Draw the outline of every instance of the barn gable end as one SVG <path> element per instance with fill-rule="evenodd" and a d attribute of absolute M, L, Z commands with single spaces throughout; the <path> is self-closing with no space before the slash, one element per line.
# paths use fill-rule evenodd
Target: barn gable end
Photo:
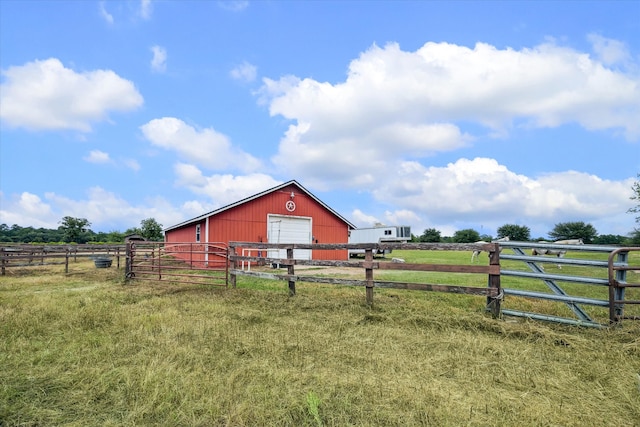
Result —
<path fill-rule="evenodd" d="M 227 244 L 232 241 L 283 243 L 347 243 L 349 230 L 356 227 L 325 204 L 294 180 L 177 225 L 165 229 L 165 242 L 196 242 L 198 229 L 201 243 L 222 243 Z M 306 257 L 310 256 L 314 259 L 347 259 L 347 251 L 314 251 L 310 254 L 299 253 L 295 256 Z"/>

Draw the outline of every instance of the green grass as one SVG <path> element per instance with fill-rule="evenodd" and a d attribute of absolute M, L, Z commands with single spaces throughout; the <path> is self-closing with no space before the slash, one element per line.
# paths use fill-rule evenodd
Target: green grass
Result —
<path fill-rule="evenodd" d="M 483 297 L 377 289 L 373 308 L 365 304 L 364 289 L 298 283 L 296 297 L 289 297 L 286 283 L 239 277 L 237 290 L 147 282 L 122 285 L 121 272 L 114 269 L 94 269 L 87 263 L 86 269 L 74 266 L 79 273 L 67 276 L 58 268 L 12 271 L 0 281 L 0 426 L 137 426 L 142 425 L 191 426 L 400 426 L 550 426 L 639 426 L 640 413 L 640 322 L 627 321 L 618 327 L 600 330 L 520 320 L 496 320 L 485 314 Z"/>

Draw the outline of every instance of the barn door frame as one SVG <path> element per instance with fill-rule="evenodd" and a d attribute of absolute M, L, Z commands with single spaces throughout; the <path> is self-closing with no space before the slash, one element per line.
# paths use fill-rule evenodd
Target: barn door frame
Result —
<path fill-rule="evenodd" d="M 267 230 L 266 234 L 268 243 L 300 243 L 309 244 L 313 242 L 313 218 L 304 216 L 283 215 L 277 214 L 267 214 Z M 282 240 L 282 223 L 288 221 L 304 221 L 308 222 L 308 234 L 305 238 L 305 241 L 290 241 Z M 295 249 L 294 258 L 299 259 L 312 259 L 312 252 L 308 249 Z M 286 250 L 277 250 L 277 249 L 267 255 L 273 258 L 279 258 L 283 259 L 287 258 Z M 274 224 L 278 224 L 277 230 L 275 229 Z M 277 237 L 273 235 L 277 233 Z"/>

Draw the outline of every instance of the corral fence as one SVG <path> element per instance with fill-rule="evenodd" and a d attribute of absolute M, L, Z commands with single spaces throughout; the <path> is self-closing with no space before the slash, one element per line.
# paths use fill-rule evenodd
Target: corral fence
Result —
<path fill-rule="evenodd" d="M 569 245 L 521 242 L 507 242 L 480 244 L 401 243 L 393 244 L 275 244 L 246 242 L 231 242 L 229 246 L 229 258 L 231 262 L 230 281 L 232 287 L 236 286 L 237 276 L 251 276 L 288 282 L 289 292 L 294 295 L 296 282 L 307 282 L 366 287 L 366 302 L 372 305 L 374 288 L 404 289 L 478 295 L 487 296 L 487 309 L 495 316 L 513 316 L 585 326 L 599 327 L 604 325 L 592 318 L 582 306 L 587 305 L 608 309 L 609 323 L 617 323 L 624 319 L 640 319 L 640 317 L 625 315 L 624 308 L 626 304 L 640 304 L 640 300 L 625 299 L 625 290 L 629 288 L 640 288 L 640 283 L 628 283 L 627 272 L 631 270 L 640 271 L 640 262 L 630 265 L 630 253 L 640 251 L 638 247 L 618 247 L 587 245 Z M 488 252 L 489 265 L 456 265 L 400 263 L 376 260 L 373 255 L 378 251 L 394 249 L 411 250 L 426 250 L 483 251 Z M 374 272 L 379 270 L 417 271 L 449 273 L 473 273 L 487 275 L 487 288 L 444 284 L 394 282 L 374 279 Z M 558 302 L 569 307 L 575 318 L 558 316 L 512 309 L 501 307 L 505 295 L 517 297 Z M 293 255 L 300 250 L 342 250 L 347 249 L 363 249 L 366 253 L 363 261 L 347 261 L 298 259 Z M 343 267 L 364 269 L 364 279 L 358 280 L 304 275 L 296 271 L 297 266 L 314 266 Z M 524 250 L 534 248 L 570 252 L 577 251 L 604 253 L 606 260 L 533 256 L 526 255 Z M 595 268 L 603 271 L 602 278 L 593 277 L 592 272 L 581 275 L 547 273 L 542 265 L 547 263 Z M 543 282 L 548 292 L 501 287 L 502 276 L 525 278 Z M 603 287 L 605 297 L 597 298 L 571 295 L 564 288 L 566 283 Z M 287 268 L 286 274 L 274 273 L 263 271 L 251 271 L 251 264 L 271 264 Z M 528 271 L 505 269 L 501 266 L 501 260 L 522 262 Z M 252 254 L 280 253 L 284 250 L 288 253 L 286 259 L 257 256 Z M 507 248 L 512 250 L 513 256 L 502 251 Z"/>
<path fill-rule="evenodd" d="M 134 280 L 211 285 L 227 287 L 229 271 L 228 250 L 226 243 L 160 242 L 153 242 L 139 241 L 127 243 L 125 277 L 127 281 Z"/>
<path fill-rule="evenodd" d="M 250 276 L 269 279 L 287 281 L 290 295 L 295 295 L 297 282 L 304 282 L 354 286 L 361 286 L 365 288 L 366 302 L 372 305 L 374 296 L 374 288 L 385 288 L 443 292 L 483 296 L 487 297 L 487 309 L 495 316 L 499 316 L 502 297 L 500 282 L 499 245 L 495 243 L 479 244 L 429 244 L 425 243 L 397 244 L 277 244 L 246 242 L 230 242 L 229 247 L 229 256 L 232 266 L 230 273 L 230 285 L 236 287 L 237 276 Z M 394 249 L 417 250 L 459 250 L 472 251 L 480 249 L 489 252 L 489 265 L 470 265 L 424 264 L 382 261 L 375 260 L 374 255 L 377 251 Z M 416 283 L 376 280 L 373 275 L 375 270 L 413 271 L 451 273 L 470 273 L 488 276 L 487 287 L 479 287 L 426 283 Z M 317 250 L 335 250 L 364 250 L 365 254 L 364 260 L 345 261 L 329 260 L 296 259 L 293 253 Z M 296 267 L 302 266 L 334 267 L 364 269 L 364 278 L 361 280 L 300 274 L 296 273 Z M 259 265 L 270 264 L 286 268 L 288 273 L 282 274 L 251 270 L 251 263 Z M 286 251 L 286 258 L 275 258 L 247 255 L 261 251 L 267 255 L 275 251 Z M 247 268 L 243 268 L 246 262 Z"/>
<path fill-rule="evenodd" d="M 237 276 L 251 276 L 288 282 L 289 293 L 295 294 L 296 282 L 318 283 L 365 287 L 366 303 L 373 304 L 374 288 L 385 288 L 443 292 L 484 296 L 487 300 L 487 309 L 495 316 L 512 316 L 586 326 L 600 326 L 604 324 L 601 313 L 605 312 L 611 325 L 626 319 L 640 320 L 640 247 L 621 247 L 590 245 L 568 245 L 514 241 L 480 244 L 406 243 L 364 244 L 275 244 L 251 242 L 212 243 L 132 242 L 122 245 L 68 245 L 0 244 L 0 266 L 2 276 L 12 269 L 64 264 L 65 273 L 69 273 L 72 263 L 84 258 L 94 259 L 96 265 L 120 267 L 124 257 L 126 281 L 147 281 L 212 285 L 225 287 L 236 286 Z M 408 263 L 375 259 L 375 252 L 395 250 L 482 251 L 489 253 L 488 265 Z M 487 276 L 486 286 L 462 286 L 458 283 L 414 283 L 379 280 L 374 271 L 444 272 L 451 275 L 468 273 Z M 349 260 L 308 260 L 311 251 L 346 251 L 350 249 L 364 249 L 365 259 Z M 551 315 L 535 308 L 530 311 L 510 307 L 511 298 L 503 301 L 507 296 L 526 301 L 540 301 L 556 304 L 566 315 Z M 362 279 L 324 277 L 310 272 L 314 267 L 340 267 L 363 270 Z M 528 255 L 532 249 L 566 252 L 566 257 Z M 286 268 L 286 273 L 274 272 L 256 266 L 274 266 Z M 636 305 L 633 310 L 624 311 L 627 305 Z M 518 280 L 518 286 L 511 286 L 512 280 Z"/>
<path fill-rule="evenodd" d="M 60 265 L 64 265 L 65 273 L 69 273 L 71 262 L 76 262 L 80 259 L 87 258 L 93 259 L 98 266 L 101 262 L 110 265 L 115 259 L 117 268 L 120 268 L 121 259 L 125 257 L 125 245 L 88 244 L 66 245 L 2 244 L 0 247 L 0 274 L 5 276 L 10 269 L 41 266 Z"/>

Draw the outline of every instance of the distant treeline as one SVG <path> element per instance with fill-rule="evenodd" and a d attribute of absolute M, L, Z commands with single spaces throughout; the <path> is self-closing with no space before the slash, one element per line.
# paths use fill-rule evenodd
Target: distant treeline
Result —
<path fill-rule="evenodd" d="M 640 230 L 636 230 L 627 236 L 608 234 L 599 234 L 593 225 L 582 221 L 557 223 L 549 232 L 547 237 L 532 238 L 529 227 L 515 224 L 504 224 L 497 229 L 498 235 L 494 236 L 479 233 L 473 229 L 465 229 L 456 231 L 453 236 L 442 236 L 440 231 L 434 228 L 425 229 L 421 235 L 412 235 L 412 242 L 467 243 L 481 241 L 489 241 L 501 238 L 508 237 L 513 241 L 552 241 L 568 239 L 582 239 L 586 244 L 609 245 L 640 245 Z"/>
<path fill-rule="evenodd" d="M 11 243 L 68 243 L 65 238 L 66 231 L 60 228 L 56 229 L 52 229 L 28 227 L 23 227 L 16 225 L 10 227 L 5 224 L 0 224 L 0 242 Z M 115 231 L 107 233 L 101 232 L 96 233 L 91 230 L 87 230 L 79 236 L 79 241 L 74 243 L 124 243 L 124 238 L 128 233 L 124 233 Z"/>
<path fill-rule="evenodd" d="M 60 226 L 55 229 L 24 227 L 15 224 L 10 227 L 6 224 L 0 224 L 0 242 L 9 243 L 77 243 L 81 244 L 88 243 L 124 243 L 125 237 L 134 234 L 141 236 L 150 241 L 160 241 L 164 240 L 162 225 L 152 218 L 148 218 L 141 221 L 141 227 L 128 228 L 125 232 L 113 231 L 107 233 L 103 232 L 95 232 L 90 229 L 91 224 L 87 219 L 65 216 L 60 222 Z"/>
<path fill-rule="evenodd" d="M 599 235 L 594 237 L 590 243 L 590 244 L 603 245 L 612 245 L 623 246 L 628 245 L 633 246 L 639 243 L 633 237 L 628 237 L 620 235 L 606 234 L 608 235 Z M 411 242 L 450 243 L 461 243 L 453 236 L 444 236 L 437 240 L 424 240 L 422 236 L 412 235 Z M 552 241 L 545 237 L 533 238 L 527 239 L 524 241 Z M 494 239 L 492 236 L 484 235 L 480 235 L 479 240 L 483 240 L 488 242 Z M 464 243 L 468 243 L 472 241 L 462 242 Z"/>

